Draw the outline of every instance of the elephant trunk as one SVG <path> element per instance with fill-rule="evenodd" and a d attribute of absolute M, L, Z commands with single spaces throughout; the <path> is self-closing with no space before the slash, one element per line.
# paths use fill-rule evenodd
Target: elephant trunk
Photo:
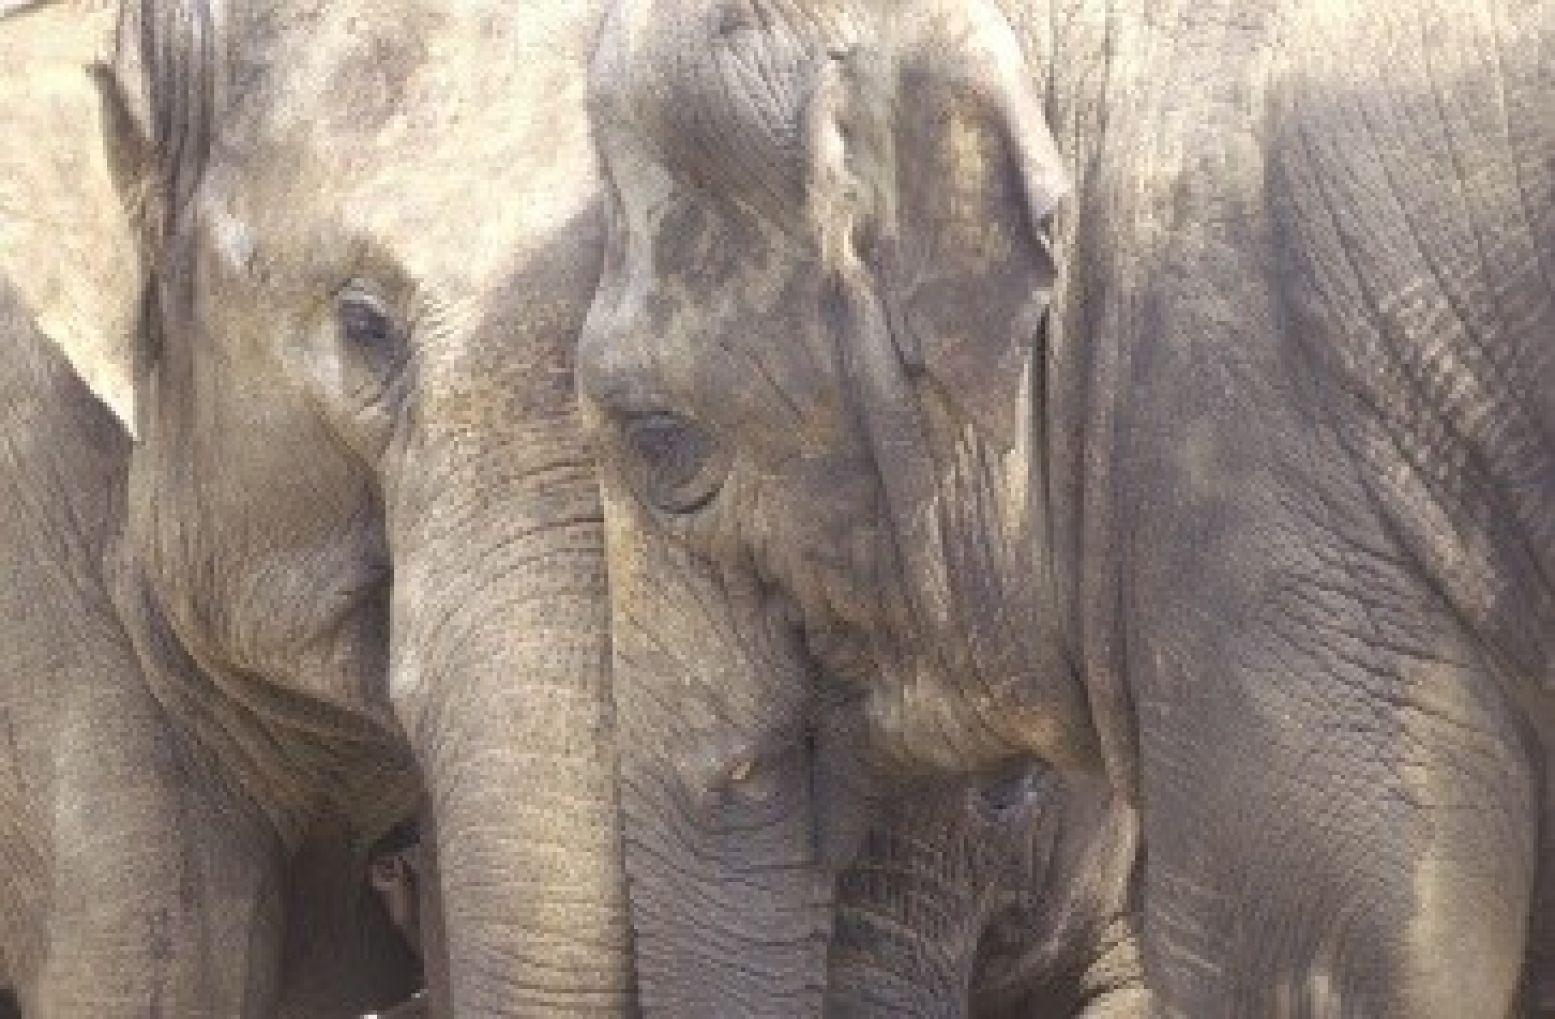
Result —
<path fill-rule="evenodd" d="M 832 876 L 818 853 L 816 800 L 805 743 L 765 743 L 756 735 L 787 714 L 780 702 L 803 695 L 799 677 L 785 673 L 773 629 L 758 606 L 760 595 L 716 587 L 686 562 L 654 570 L 656 548 L 632 546 L 611 533 L 613 685 L 620 732 L 621 801 L 640 994 L 646 1014 L 681 1019 L 730 1016 L 802 1019 L 821 1015 L 831 923 Z M 679 654 L 662 637 L 667 633 L 685 641 L 695 654 Z M 652 585 L 655 575 L 677 578 L 679 584 Z"/>
<path fill-rule="evenodd" d="M 461 1016 L 626 1015 L 632 1010 L 631 949 L 619 836 L 607 686 L 609 655 L 601 526 L 592 463 L 572 448 L 515 468 L 510 457 L 490 470 L 476 468 L 420 486 L 428 493 L 412 527 L 397 533 L 392 678 L 394 701 L 426 780 L 439 885 L 429 893 L 442 905 L 442 942 L 428 961 L 438 1013 Z M 578 432 L 573 421 L 558 423 L 562 434 Z M 557 449 L 536 437 L 534 449 Z M 445 965 L 447 988 L 436 986 Z"/>
<path fill-rule="evenodd" d="M 709 833 L 677 803 L 671 789 L 623 790 L 627 830 L 626 859 L 630 877 L 641 1000 L 647 1015 L 691 1019 L 732 1016 L 802 1019 L 821 1016 L 830 930 L 830 887 L 804 853 L 789 852 L 796 840 L 791 821 L 774 820 L 767 829 Z M 802 844 L 808 843 L 807 824 L 797 834 Z"/>

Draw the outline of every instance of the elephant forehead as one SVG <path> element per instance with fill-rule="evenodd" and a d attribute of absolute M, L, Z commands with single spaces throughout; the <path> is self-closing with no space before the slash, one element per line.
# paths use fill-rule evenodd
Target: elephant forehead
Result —
<path fill-rule="evenodd" d="M 265 49 L 266 82 L 238 142 L 262 148 L 272 176 L 268 195 L 295 210 L 311 203 L 314 221 L 337 220 L 395 254 L 416 279 L 463 281 L 474 287 L 544 246 L 596 198 L 597 184 L 582 97 L 595 4 L 503 5 L 481 3 L 445 5 L 417 0 L 370 5 L 334 4 L 297 23 L 280 44 Z"/>
<path fill-rule="evenodd" d="M 633 133 L 674 174 L 724 195 L 742 200 L 781 221 L 791 217 L 803 203 L 802 116 L 816 67 L 830 50 L 846 46 L 858 33 L 850 27 L 847 3 L 806 10 L 780 0 L 638 0 L 620 5 L 604 35 L 592 85 L 602 130 Z"/>

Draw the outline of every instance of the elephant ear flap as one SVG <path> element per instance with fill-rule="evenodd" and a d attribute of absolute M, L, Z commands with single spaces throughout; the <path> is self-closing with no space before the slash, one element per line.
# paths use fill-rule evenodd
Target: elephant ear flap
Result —
<path fill-rule="evenodd" d="M 847 248 L 875 274 L 896 348 L 910 374 L 923 374 L 949 407 L 1002 449 L 1017 441 L 1018 402 L 1035 340 L 1042 326 L 1056 272 L 1046 234 L 1049 218 L 1068 189 L 1067 175 L 1031 81 L 1033 75 L 1008 24 L 982 5 L 970 4 L 951 17 L 948 7 L 920 20 L 899 22 L 897 46 L 891 56 L 838 55 L 820 77 L 811 129 L 813 215 L 823 236 L 823 254 L 834 266 Z"/>
<path fill-rule="evenodd" d="M 110 59 L 117 27 L 114 6 L 41 1 L 0 2 L 0 136 L 7 140 L 0 148 L 0 271 L 19 295 L 30 318 L 66 357 L 89 388 L 133 431 L 135 356 L 144 282 L 138 217 L 130 214 L 139 177 L 127 168 L 141 159 L 145 140 L 104 62 Z"/>

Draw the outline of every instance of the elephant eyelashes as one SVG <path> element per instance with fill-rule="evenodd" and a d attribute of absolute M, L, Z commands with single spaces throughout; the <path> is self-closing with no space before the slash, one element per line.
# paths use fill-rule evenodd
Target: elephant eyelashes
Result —
<path fill-rule="evenodd" d="M 372 352 L 380 352 L 388 349 L 394 337 L 394 327 L 389 314 L 382 300 L 359 283 L 350 283 L 337 297 L 337 317 L 341 336 L 356 347 Z"/>
<path fill-rule="evenodd" d="M 625 433 L 639 492 L 654 507 L 672 513 L 689 513 L 707 504 L 720 488 L 724 477 L 726 462 L 717 443 L 703 428 L 687 419 L 667 413 L 656 413 L 632 419 L 626 426 Z"/>

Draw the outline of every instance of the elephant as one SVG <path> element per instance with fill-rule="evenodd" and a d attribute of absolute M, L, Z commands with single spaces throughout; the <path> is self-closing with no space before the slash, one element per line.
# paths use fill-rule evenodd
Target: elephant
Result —
<path fill-rule="evenodd" d="M 1136 861 L 1134 813 L 1111 796 L 1102 779 L 1066 779 L 1031 761 L 1018 761 L 994 774 L 917 780 L 884 800 L 856 858 L 837 880 L 824 1012 L 835 1019 L 1005 1016 L 1139 1014 L 1147 1001 L 1138 989 L 1138 947 L 1131 924 L 1129 894 Z M 1110 1013 L 1086 1007 L 1098 998 L 1109 1001 Z"/>
<path fill-rule="evenodd" d="M 317 890 L 344 881 L 376 909 L 359 852 L 408 815 L 421 812 L 429 1006 L 442 1016 L 619 1015 L 631 1008 L 631 959 L 615 795 L 602 527 L 596 477 L 576 406 L 572 356 L 601 262 L 602 230 L 583 88 L 599 5 L 384 2 L 230 5 L 217 0 L 40 1 L 0 7 L 4 148 L 0 155 L 0 277 L 66 372 L 69 438 L 41 440 L 37 484 L 52 483 L 50 444 L 80 442 L 82 503 L 65 499 L 70 528 L 41 522 L 32 549 L 6 546 L 5 557 L 41 553 L 37 584 L 6 574 L 6 697 L 64 712 L 26 733 L 27 765 L 0 785 L 0 799 L 23 790 L 26 812 L 3 806 L 0 964 L 28 1015 L 276 1016 L 317 896 L 287 897 L 288 882 Z M 27 443 L 28 405 L 10 397 L 4 448 Z M 7 489 L 20 509 L 55 495 L 19 482 Z M 18 614 L 45 633 L 12 632 Z M 314 845 L 322 826 L 344 838 Z"/>
<path fill-rule="evenodd" d="M 590 110 L 610 192 L 604 270 L 579 343 L 580 399 L 600 457 L 610 588 L 619 789 L 641 1000 L 650 1015 L 817 1015 L 822 1007 L 834 877 L 855 855 L 880 784 L 902 775 L 968 773 L 1028 753 L 1064 775 L 1101 777 L 1137 813 L 1142 857 L 1132 909 L 1146 1007 L 1163 1016 L 1501 1016 L 1555 1000 L 1551 752 L 1555 703 L 1555 162 L 1551 3 L 1262 0 L 900 0 L 615 0 L 606 16 L 591 75 Z"/>
<path fill-rule="evenodd" d="M 222 816 L 220 791 L 204 783 L 139 673 L 134 651 L 113 607 L 102 563 L 123 506 L 129 440 L 112 413 L 95 398 L 24 312 L 15 288 L 0 278 L 0 337 L 7 354 L 0 366 L 0 407 L 5 407 L 5 441 L 0 444 L 0 486 L 7 509 L 0 530 L 0 643 L 8 666 L 0 676 L 0 1001 L 0 1016 L 16 1016 L 21 1005 L 3 988 L 20 985 L 29 1015 L 132 1013 L 184 965 L 210 966 L 198 949 L 219 950 L 221 928 L 213 923 L 213 945 L 177 946 L 167 903 L 190 899 L 214 923 L 225 894 L 221 870 L 207 866 L 221 853 L 251 851 L 240 842 L 247 828 L 237 812 Z M 285 883 L 265 888 L 265 894 L 284 906 L 286 928 L 276 1015 L 302 1017 L 347 1016 L 405 999 L 419 983 L 419 965 L 376 900 L 364 895 L 351 830 L 340 817 L 319 816 L 311 825 L 289 865 Z M 206 832 L 201 841 L 170 845 L 166 834 L 194 824 Z M 149 942 L 145 956 L 113 935 Z"/>

